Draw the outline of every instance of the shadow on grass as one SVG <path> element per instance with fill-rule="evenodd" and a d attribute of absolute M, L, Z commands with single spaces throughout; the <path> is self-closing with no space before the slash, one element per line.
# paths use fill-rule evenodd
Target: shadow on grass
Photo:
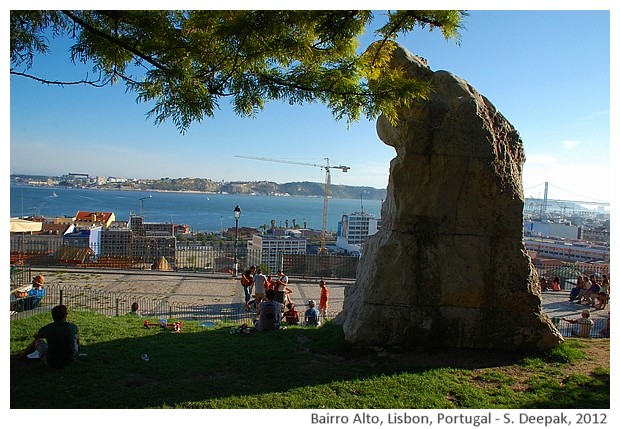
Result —
<path fill-rule="evenodd" d="M 157 328 L 145 329 L 130 337 L 102 342 L 91 340 L 85 348 L 89 356 L 79 358 L 73 366 L 57 371 L 46 371 L 37 363 L 11 360 L 11 408 L 90 408 L 95 409 L 183 407 L 230 408 L 346 408 L 377 408 L 476 408 L 475 401 L 461 404 L 450 402 L 440 384 L 466 382 L 468 370 L 518 364 L 525 356 L 518 353 L 458 350 L 414 350 L 352 347 L 344 344 L 341 326 L 328 324 L 318 329 L 295 327 L 273 332 L 242 334 L 231 334 L 231 326 L 201 328 L 197 323 L 183 328 L 179 333 Z M 532 408 L 570 408 L 593 397 L 583 394 L 584 383 L 596 390 L 600 408 L 609 403 L 609 382 L 591 387 L 592 380 L 586 377 L 567 386 L 542 380 L 536 388 L 550 390 L 543 398 L 532 396 L 527 405 Z M 422 380 L 438 368 L 461 370 L 465 371 L 438 375 L 437 399 L 420 399 L 410 392 Z M 381 399 L 385 392 L 379 393 L 375 402 L 367 397 L 373 394 L 373 383 L 385 384 L 382 377 L 403 378 L 389 381 L 403 389 L 387 394 L 404 397 L 401 402 Z M 310 397 L 314 395 L 324 397 L 298 402 L 286 402 L 289 396 Z M 356 397 L 365 396 L 365 402 L 356 402 Z M 355 382 L 360 388 L 348 386 L 346 382 Z M 32 392 L 35 385 L 37 394 L 34 402 Z M 141 359 L 144 354 L 149 356 L 148 362 Z M 597 404 L 590 401 L 589 406 L 596 408 Z"/>

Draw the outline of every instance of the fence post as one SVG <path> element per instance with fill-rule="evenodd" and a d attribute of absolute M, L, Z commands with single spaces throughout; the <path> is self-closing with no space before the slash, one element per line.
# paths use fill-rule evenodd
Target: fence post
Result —
<path fill-rule="evenodd" d="M 63 289 L 60 289 L 59 294 L 59 305 L 63 305 Z"/>
<path fill-rule="evenodd" d="M 115 300 L 115 306 L 116 308 L 115 307 L 116 317 L 120 316 L 119 315 L 119 299 L 118 296 Z"/>

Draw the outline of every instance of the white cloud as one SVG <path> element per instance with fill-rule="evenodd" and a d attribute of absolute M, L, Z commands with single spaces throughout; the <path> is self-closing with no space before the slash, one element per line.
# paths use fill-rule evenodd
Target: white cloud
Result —
<path fill-rule="evenodd" d="M 581 142 L 576 140 L 563 140 L 562 142 L 562 146 L 565 150 L 566 149 L 570 150 L 575 148 L 581 144 Z"/>
<path fill-rule="evenodd" d="M 540 154 L 533 155 L 526 155 L 525 167 L 537 165 L 538 166 L 556 166 L 557 162 L 556 158 L 548 155 Z"/>

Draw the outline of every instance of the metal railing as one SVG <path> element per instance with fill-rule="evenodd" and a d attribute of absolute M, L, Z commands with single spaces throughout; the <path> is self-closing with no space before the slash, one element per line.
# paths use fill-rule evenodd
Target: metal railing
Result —
<path fill-rule="evenodd" d="M 10 270 L 10 285 L 11 291 L 18 288 L 25 286 L 30 285 L 32 281 L 31 268 L 30 266 L 20 265 L 11 265 Z"/>
<path fill-rule="evenodd" d="M 230 322 L 241 325 L 245 323 L 251 326 L 252 322 L 256 317 L 256 313 L 246 311 L 242 304 L 214 304 L 200 305 L 177 302 L 140 295 L 97 290 L 76 286 L 62 286 L 50 285 L 46 290 L 46 294 L 38 307 L 22 309 L 28 298 L 15 299 L 11 301 L 11 320 L 23 318 L 44 312 L 49 312 L 54 305 L 65 304 L 72 311 L 90 311 L 109 316 L 122 316 L 129 313 L 134 302 L 138 304 L 140 318 L 156 324 L 162 319 L 173 321 L 178 320 L 208 322 L 214 323 L 221 322 Z M 589 338 L 609 338 L 608 318 L 597 318 L 593 320 L 594 324 L 589 331 Z M 578 337 L 579 325 L 569 323 L 561 318 L 552 318 L 552 322 L 564 337 Z M 321 320 L 331 319 L 337 316 L 338 312 L 327 312 Z M 300 320 L 303 320 L 303 312 L 300 312 Z"/>
<path fill-rule="evenodd" d="M 576 337 L 583 338 L 581 327 L 576 324 L 572 324 L 560 318 L 552 318 L 552 322 L 564 338 Z M 609 333 L 608 318 L 598 319 L 592 319 L 593 323 L 593 326 L 587 330 L 585 337 L 590 338 L 609 338 L 610 334 Z"/>
<path fill-rule="evenodd" d="M 604 274 L 609 277 L 610 273 L 610 268 L 609 264 L 586 263 L 541 263 L 534 260 L 533 264 L 537 271 L 540 278 L 546 278 L 547 286 L 550 290 L 552 281 L 555 277 L 559 277 L 561 290 L 569 291 L 576 286 L 578 276 L 583 275 L 590 277 L 592 274 L 599 278 Z"/>
<path fill-rule="evenodd" d="M 46 288 L 46 294 L 37 307 L 28 306 L 28 298 L 11 299 L 11 320 L 23 318 L 44 312 L 49 312 L 54 305 L 65 304 L 72 311 L 90 311 L 109 316 L 121 316 L 129 314 L 133 303 L 138 303 L 138 311 L 141 318 L 157 323 L 160 319 L 175 320 L 194 320 L 202 322 L 232 322 L 238 324 L 250 324 L 256 316 L 255 312 L 245 310 L 243 304 L 213 304 L 201 305 L 184 303 L 158 298 L 154 298 L 142 295 L 105 291 L 70 285 L 51 285 Z M 338 313 L 328 311 L 322 320 L 334 318 Z M 299 319 L 303 319 L 302 313 Z"/>
<path fill-rule="evenodd" d="M 267 255 L 259 250 L 253 251 L 239 247 L 235 249 L 234 243 L 216 243 L 212 245 L 192 244 L 178 244 L 173 249 L 166 247 L 159 248 L 147 247 L 143 249 L 134 247 L 123 252 L 117 250 L 113 253 L 104 253 L 105 247 L 94 245 L 63 244 L 59 241 L 25 240 L 11 239 L 11 259 L 35 267 L 70 267 L 175 271 L 224 273 L 232 273 L 234 269 L 234 260 L 238 261 L 239 272 L 253 265 L 260 266 L 265 274 L 273 273 L 282 268 L 287 274 L 301 278 L 318 277 L 337 279 L 351 279 L 355 277 L 359 256 L 335 255 L 292 254 L 282 251 Z"/>

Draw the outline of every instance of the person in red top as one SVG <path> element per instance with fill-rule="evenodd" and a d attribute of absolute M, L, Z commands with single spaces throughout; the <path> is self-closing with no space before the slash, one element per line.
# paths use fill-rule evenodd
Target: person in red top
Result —
<path fill-rule="evenodd" d="M 273 279 L 271 275 L 268 275 L 264 285 L 265 291 L 274 289 L 274 284 Z"/>
<path fill-rule="evenodd" d="M 319 284 L 321 288 L 320 298 L 319 305 L 319 311 L 323 319 L 325 318 L 329 300 L 329 290 L 326 285 L 326 283 L 324 280 L 320 280 Z"/>
<path fill-rule="evenodd" d="M 295 310 L 295 304 L 291 302 L 289 302 L 286 306 L 287 310 L 288 311 L 284 312 L 283 316 L 287 324 L 291 325 L 295 325 L 299 324 L 299 314 L 297 310 Z"/>

